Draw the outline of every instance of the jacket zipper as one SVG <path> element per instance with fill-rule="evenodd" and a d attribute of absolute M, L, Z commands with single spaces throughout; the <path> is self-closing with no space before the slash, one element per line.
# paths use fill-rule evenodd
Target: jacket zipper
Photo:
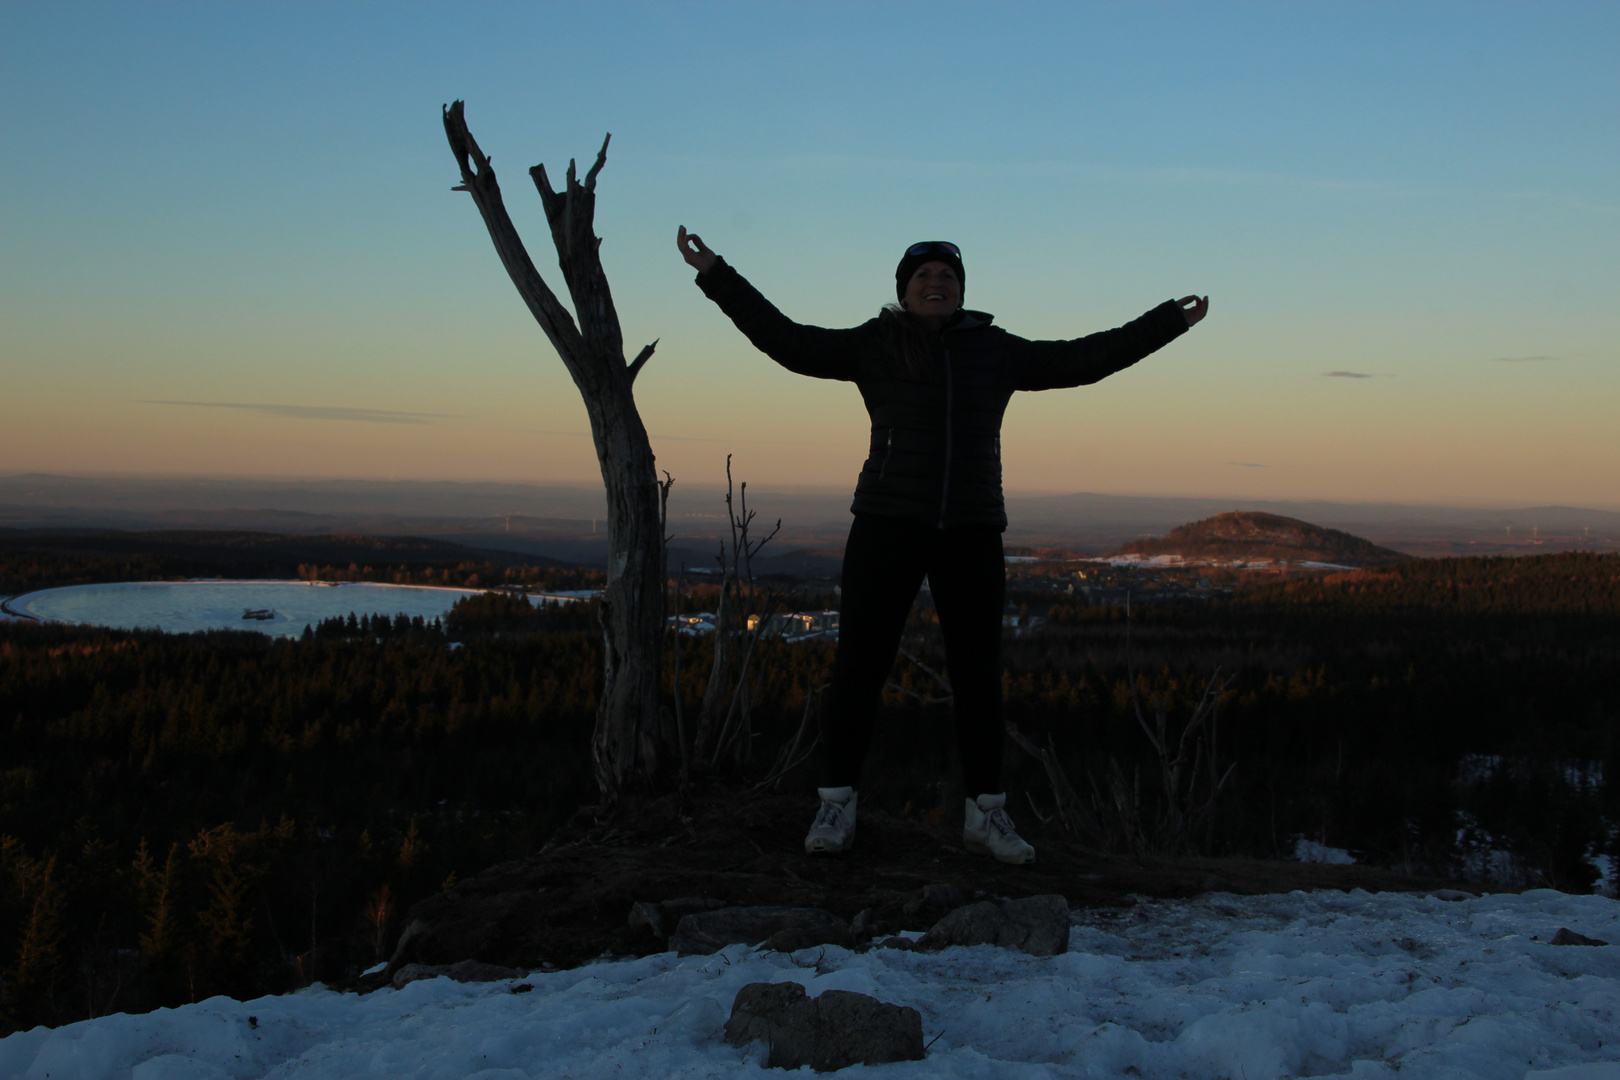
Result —
<path fill-rule="evenodd" d="M 893 428 L 888 428 L 887 433 L 885 455 L 880 466 L 879 480 L 883 479 L 886 473 L 887 464 L 892 454 Z"/>
<path fill-rule="evenodd" d="M 943 349 L 943 356 L 946 378 L 945 454 L 940 509 L 937 528 L 944 529 L 949 487 L 952 447 L 953 380 L 949 349 Z"/>

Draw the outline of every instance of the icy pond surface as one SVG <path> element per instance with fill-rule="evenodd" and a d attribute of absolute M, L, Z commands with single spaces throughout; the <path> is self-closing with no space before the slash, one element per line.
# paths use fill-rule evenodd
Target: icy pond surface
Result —
<path fill-rule="evenodd" d="M 131 582 L 62 587 L 23 595 L 8 602 L 12 609 L 43 620 L 131 629 L 143 628 L 182 633 L 215 629 L 253 630 L 276 636 L 295 637 L 325 618 L 368 615 L 419 615 L 430 621 L 443 616 L 458 599 L 481 591 L 365 583 L 315 584 L 299 581 L 213 581 Z M 247 612 L 270 613 L 270 618 L 244 619 Z"/>
<path fill-rule="evenodd" d="M 430 1080 L 783 1078 L 815 1075 L 764 1069 L 765 1045 L 730 1046 L 720 1036 L 733 999 L 747 982 L 796 981 L 813 996 L 835 987 L 918 1008 L 930 1047 L 925 1061 L 852 1068 L 838 1075 L 939 1080 L 1103 1080 L 1279 1080 L 1304 1076 L 1438 1080 L 1617 1080 L 1620 1076 L 1620 946 L 1556 946 L 1549 943 L 1560 926 L 1607 941 L 1620 941 L 1620 902 L 1543 890 L 1453 902 L 1420 895 L 1324 892 L 1245 897 L 1216 893 L 1191 900 L 1141 903 L 1127 910 L 1075 912 L 1068 954 L 1041 959 L 984 945 L 929 954 L 878 949 L 861 955 L 831 946 L 788 955 L 732 946 L 719 955 L 681 958 L 666 953 L 469 986 L 438 977 L 362 996 L 317 988 L 248 1002 L 219 998 L 144 1015 L 113 1015 L 52 1030 L 39 1028 L 0 1039 L 0 1078 L 107 1080 L 340 1080 L 353 1077 Z"/>

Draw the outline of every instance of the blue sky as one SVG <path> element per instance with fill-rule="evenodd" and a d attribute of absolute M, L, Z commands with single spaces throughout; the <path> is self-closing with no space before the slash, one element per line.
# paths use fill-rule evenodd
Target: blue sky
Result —
<path fill-rule="evenodd" d="M 718 481 L 728 450 L 756 486 L 851 485 L 865 450 L 865 417 L 853 387 L 796 378 L 758 355 L 696 290 L 672 243 L 677 224 L 695 228 L 793 318 L 832 326 L 859 323 L 891 297 L 893 264 L 910 241 L 945 236 L 965 249 L 969 303 L 1026 337 L 1071 337 L 1119 324 L 1171 295 L 1210 293 L 1210 319 L 1165 351 L 1093 388 L 1018 397 L 1007 416 L 1007 487 L 1022 490 L 1620 506 L 1616 290 L 1620 282 L 1620 7 L 1610 4 L 155 4 L 0 3 L 0 134 L 0 471 L 587 480 L 598 475 L 577 393 L 502 273 L 445 145 L 438 110 L 461 97 L 543 273 L 561 291 L 527 166 L 589 159 L 612 131 L 596 223 L 630 347 L 662 339 L 637 389 L 661 464 L 694 485 Z"/>

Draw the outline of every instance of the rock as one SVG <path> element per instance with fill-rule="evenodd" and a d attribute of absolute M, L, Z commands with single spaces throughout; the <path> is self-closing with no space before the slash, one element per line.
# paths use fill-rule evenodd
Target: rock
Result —
<path fill-rule="evenodd" d="M 396 989 L 400 989 L 412 982 L 424 979 L 434 978 L 446 975 L 449 971 L 449 965 L 431 965 L 412 963 L 401 966 L 394 974 L 392 978 L 392 984 Z"/>
<path fill-rule="evenodd" d="M 489 982 L 522 977 L 528 973 L 518 969 L 467 959 L 451 965 L 445 973 L 454 980 L 462 983 Z"/>
<path fill-rule="evenodd" d="M 826 926 L 808 927 L 794 927 L 781 930 L 773 934 L 760 945 L 761 950 L 770 951 L 791 952 L 818 946 L 833 945 L 851 950 L 857 943 L 857 939 L 848 927 L 841 924 L 831 924 Z"/>
<path fill-rule="evenodd" d="M 658 906 L 665 916 L 676 920 L 687 914 L 715 910 L 727 907 L 727 902 L 722 900 L 698 897 L 684 897 L 659 902 Z"/>
<path fill-rule="evenodd" d="M 1432 890 L 1429 895 L 1442 901 L 1455 902 L 1477 898 L 1474 894 L 1462 890 L 1447 888 Z"/>
<path fill-rule="evenodd" d="M 897 935 L 887 938 L 878 944 L 878 948 L 895 949 L 906 951 L 913 951 L 916 947 L 916 941 L 907 937 Z"/>
<path fill-rule="evenodd" d="M 646 927 L 654 936 L 667 937 L 669 932 L 667 927 L 687 914 L 721 909 L 727 906 L 726 901 L 697 897 L 685 897 L 653 903 L 643 901 L 633 902 L 628 918 L 628 924 L 631 929 Z"/>
<path fill-rule="evenodd" d="M 869 907 L 864 909 L 855 916 L 850 925 L 851 934 L 859 941 L 865 941 L 875 936 L 879 931 L 880 925 L 876 919 L 874 909 Z"/>
<path fill-rule="evenodd" d="M 659 905 L 647 902 L 633 902 L 628 918 L 628 928 L 635 929 L 644 926 L 648 928 L 654 936 L 661 937 L 667 936 L 664 927 L 663 912 Z"/>
<path fill-rule="evenodd" d="M 942 919 L 915 944 L 919 950 L 938 950 L 954 945 L 992 944 L 1005 948 L 1015 948 L 1034 956 L 1049 956 L 1067 952 L 1069 933 L 1069 911 L 1066 899 L 1060 895 L 1048 894 L 1022 899 L 997 902 L 984 901 L 957 908 Z"/>
<path fill-rule="evenodd" d="M 928 884 L 912 895 L 903 906 L 903 913 L 908 916 L 914 916 L 920 912 L 937 911 L 942 915 L 968 904 L 968 898 L 960 888 L 953 884 Z"/>
<path fill-rule="evenodd" d="M 794 1070 L 808 1064 L 817 1071 L 833 1071 L 855 1064 L 872 1064 L 923 1059 L 924 1051 L 920 1013 L 914 1008 L 885 1003 L 865 994 L 831 989 L 812 1000 L 801 985 L 794 982 L 748 984 L 737 995 L 724 1033 L 728 1042 L 739 1045 L 764 1038 L 770 1048 L 767 1066 Z"/>
<path fill-rule="evenodd" d="M 783 930 L 835 927 L 847 933 L 847 928 L 836 916 L 822 909 L 764 906 L 760 907 L 735 907 L 688 914 L 681 918 L 668 944 L 681 956 L 712 954 L 731 944 L 757 944 L 766 941 Z"/>
<path fill-rule="evenodd" d="M 1610 944 L 1603 940 L 1592 938 L 1575 932 L 1567 928 L 1560 928 L 1550 941 L 1551 945 L 1566 946 L 1605 946 Z"/>
<path fill-rule="evenodd" d="M 390 978 L 408 964 L 448 965 L 469 957 L 497 959 L 510 963 L 537 964 L 544 958 L 544 890 L 522 890 L 473 894 L 465 888 L 454 901 L 447 893 L 435 894 L 415 904 L 387 968 Z"/>

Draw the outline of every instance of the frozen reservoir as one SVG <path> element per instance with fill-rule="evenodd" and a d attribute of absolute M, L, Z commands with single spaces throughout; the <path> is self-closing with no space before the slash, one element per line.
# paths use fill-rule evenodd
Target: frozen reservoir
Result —
<path fill-rule="evenodd" d="M 158 629 L 179 633 L 218 629 L 253 630 L 280 637 L 296 637 L 322 620 L 351 614 L 442 618 L 457 600 L 482 590 L 363 583 L 313 583 L 289 580 L 133 582 L 70 586 L 29 593 L 6 601 L 11 611 L 45 621 L 88 624 L 124 629 Z"/>

